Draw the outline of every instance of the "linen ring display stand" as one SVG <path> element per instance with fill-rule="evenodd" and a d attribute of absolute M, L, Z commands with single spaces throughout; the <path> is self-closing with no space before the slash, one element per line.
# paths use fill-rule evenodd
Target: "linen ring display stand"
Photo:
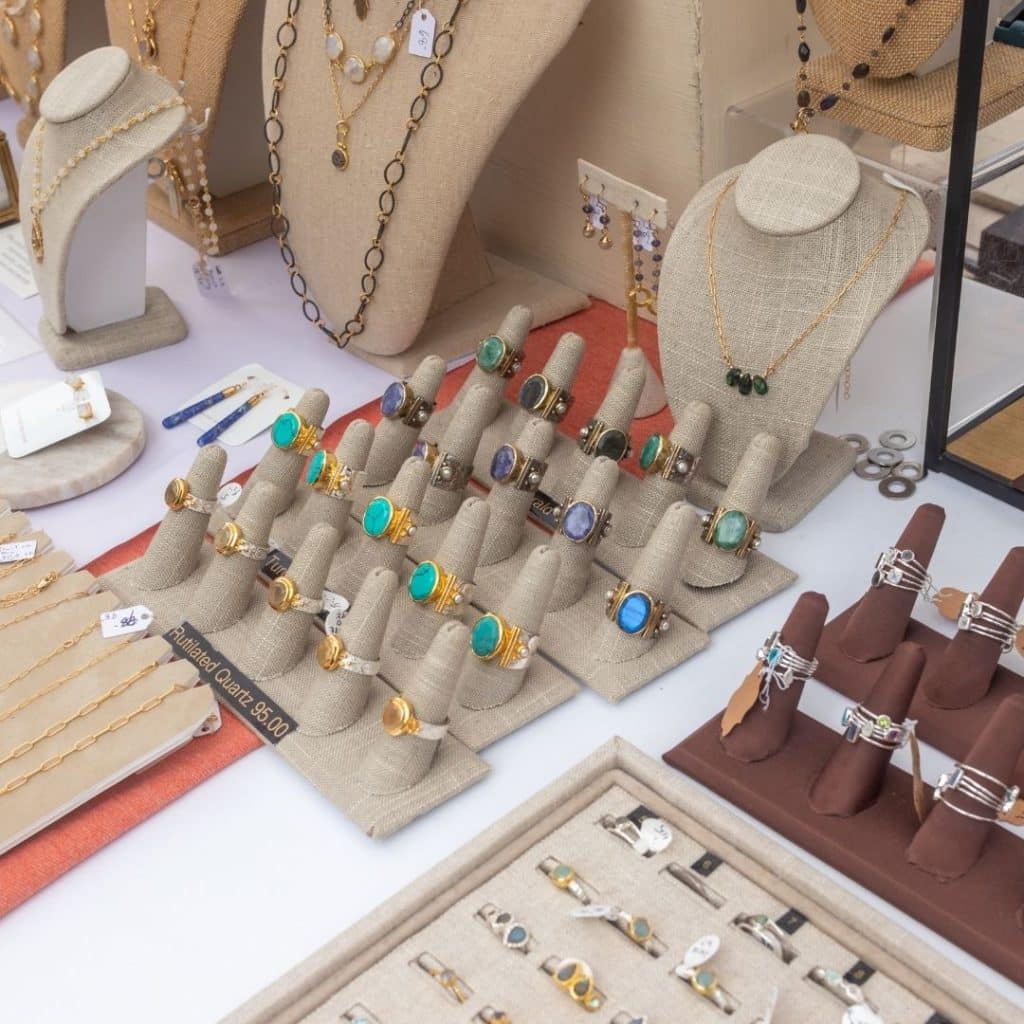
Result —
<path fill-rule="evenodd" d="M 40 342 L 60 369 L 79 369 L 182 341 L 188 331 L 182 318 L 161 288 L 145 287 L 146 222 L 145 217 L 146 164 L 150 156 L 171 141 L 184 127 L 186 115 L 174 89 L 156 74 L 139 69 L 118 48 L 106 47 L 86 54 L 61 71 L 40 100 L 40 117 L 27 143 L 19 178 L 22 229 L 43 307 L 39 328 Z M 33 259 L 35 170 L 41 147 L 40 188 L 45 191 L 72 160 L 81 161 L 69 170 L 38 217 L 42 240 L 42 259 Z M 97 148 L 81 157 L 89 145 Z"/>
<path fill-rule="evenodd" d="M 487 1019 L 487 1006 L 516 1022 L 591 1019 L 603 1024 L 643 1019 L 709 1024 L 726 1019 L 748 1024 L 766 1011 L 774 987 L 779 990 L 776 1020 L 808 1022 L 839 1021 L 845 1008 L 835 995 L 810 979 L 815 969 L 861 978 L 863 995 L 890 1022 L 954 1021 L 958 1024 L 1012 1024 L 1019 1011 L 896 924 L 832 883 L 770 838 L 619 738 L 612 741 L 226 1018 L 223 1024 L 323 1024 L 360 1019 L 398 1024 L 463 1024 Z M 578 920 L 569 915 L 580 903 L 545 877 L 540 867 L 551 859 L 567 864 L 592 899 L 647 916 L 665 952 L 653 957 L 609 922 Z M 672 972 L 696 939 L 711 932 L 723 940 L 712 966 L 740 1006 L 730 1019 Z M 584 959 L 608 1002 L 599 1013 L 587 1014 L 551 981 L 541 966 L 552 957 Z M 656 816 L 671 830 L 669 847 L 645 858 L 602 825 L 602 820 Z M 737 927 L 737 917 L 762 913 L 783 926 L 796 957 L 787 963 Z M 488 907 L 501 908 L 530 933 L 527 949 L 510 948 L 479 914 Z M 451 970 L 465 998 L 461 1002 L 419 963 Z M 717 894 L 713 904 L 699 892 Z"/>

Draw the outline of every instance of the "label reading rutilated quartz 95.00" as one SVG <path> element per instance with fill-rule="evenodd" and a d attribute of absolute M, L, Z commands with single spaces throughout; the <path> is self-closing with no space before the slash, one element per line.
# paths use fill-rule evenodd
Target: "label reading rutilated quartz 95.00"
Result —
<path fill-rule="evenodd" d="M 297 728 L 297 722 L 217 649 L 212 646 L 205 636 L 189 623 L 185 622 L 163 634 L 177 656 L 193 664 L 199 672 L 201 682 L 210 685 L 217 697 L 268 744 L 275 745 Z"/>

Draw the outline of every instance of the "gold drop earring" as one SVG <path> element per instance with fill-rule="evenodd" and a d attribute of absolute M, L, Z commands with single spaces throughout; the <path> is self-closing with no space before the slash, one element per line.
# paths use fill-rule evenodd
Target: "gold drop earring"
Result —
<path fill-rule="evenodd" d="M 584 222 L 582 232 L 585 238 L 592 238 L 597 231 L 592 221 L 592 215 L 596 211 L 592 201 L 593 197 L 586 191 L 586 184 L 589 179 L 585 177 L 583 182 L 579 186 L 579 191 L 583 200 L 582 211 L 584 214 Z"/>
<path fill-rule="evenodd" d="M 602 250 L 607 250 L 613 247 L 613 241 L 609 231 L 610 217 L 608 214 L 607 206 L 603 199 L 604 187 L 602 184 L 601 195 L 598 199 L 599 221 L 601 228 L 601 233 L 598 244 Z"/>

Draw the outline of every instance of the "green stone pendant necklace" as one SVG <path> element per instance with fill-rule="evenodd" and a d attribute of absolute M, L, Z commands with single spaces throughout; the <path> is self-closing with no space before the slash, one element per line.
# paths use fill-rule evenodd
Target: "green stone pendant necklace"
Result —
<path fill-rule="evenodd" d="M 744 396 L 755 394 L 763 396 L 769 392 L 769 380 L 783 363 L 834 311 L 853 287 L 869 269 L 887 245 L 900 219 L 907 201 L 907 191 L 901 188 L 895 209 L 883 233 L 870 251 L 833 297 L 805 329 L 794 338 L 780 355 L 759 374 L 738 366 L 729 348 L 720 307 L 714 261 L 714 241 L 717 222 L 723 202 L 738 180 L 735 176 L 725 186 L 715 200 L 707 226 L 707 277 L 717 335 L 722 358 L 727 367 L 726 383 Z"/>

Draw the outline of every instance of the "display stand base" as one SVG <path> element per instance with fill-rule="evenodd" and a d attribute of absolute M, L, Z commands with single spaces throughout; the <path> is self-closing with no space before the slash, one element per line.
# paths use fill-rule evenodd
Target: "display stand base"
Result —
<path fill-rule="evenodd" d="M 69 331 L 62 335 L 56 333 L 44 316 L 39 322 L 39 340 L 57 368 L 63 370 L 79 370 L 181 342 L 187 335 L 188 329 L 184 319 L 163 290 L 157 287 L 146 287 L 146 312 L 139 317 L 81 332 Z"/>
<path fill-rule="evenodd" d="M 214 199 L 219 244 L 218 255 L 225 255 L 271 236 L 271 191 L 269 183 L 261 182 L 235 193 Z M 152 187 L 149 192 L 147 211 L 150 220 L 193 247 L 197 245 L 195 230 L 191 219 L 184 210 L 177 217 L 172 209 L 166 191 Z"/>
<path fill-rule="evenodd" d="M 144 421 L 140 410 L 122 395 L 108 390 L 111 413 L 110 418 L 97 427 L 30 455 L 15 460 L 5 453 L 0 453 L 0 492 L 15 508 L 26 509 L 53 504 L 94 490 L 120 475 L 138 459 L 145 447 L 146 437 Z M 0 387 L 0 405 L 13 396 L 9 391 L 26 392 L 23 383 Z M 37 386 L 42 387 L 48 383 L 40 381 Z"/>
<path fill-rule="evenodd" d="M 906 75 L 896 79 L 870 76 L 862 81 L 855 92 L 843 96 L 826 116 L 852 126 L 923 150 L 936 151 L 948 149 L 951 144 L 958 61 L 953 61 L 925 75 Z M 1024 103 L 1024 49 L 994 41 L 986 47 L 981 88 L 978 129 L 983 129 L 1020 108 Z M 831 54 L 808 63 L 808 87 L 813 108 L 843 79 L 848 69 L 839 57 Z"/>
<path fill-rule="evenodd" d="M 451 305 L 427 319 L 413 345 L 403 352 L 393 355 L 381 355 L 361 349 L 353 342 L 349 349 L 368 362 L 400 377 L 410 375 L 426 354 L 438 354 L 449 363 L 475 351 L 480 340 L 494 331 L 508 310 L 518 304 L 532 309 L 534 329 L 589 307 L 590 301 L 586 294 L 489 253 L 487 257 L 494 275 L 494 283 Z"/>
<path fill-rule="evenodd" d="M 919 687 L 907 716 L 917 721 L 918 737 L 956 760 L 963 760 L 1004 699 L 1024 692 L 1024 678 L 1001 665 L 995 671 L 989 692 L 975 704 L 961 709 L 946 709 L 935 706 L 926 699 L 923 688 Z M 814 677 L 858 704 L 865 699 L 889 662 L 888 657 L 863 664 L 852 660 L 840 648 L 840 639 L 855 609 L 855 605 L 825 625 L 816 654 L 820 665 Z M 924 649 L 927 659 L 933 663 L 942 657 L 950 641 L 947 637 L 912 618 L 904 640 L 919 644 Z M 1011 783 L 1024 786 L 1024 756 Z"/>
<path fill-rule="evenodd" d="M 805 850 L 862 885 L 1019 984 L 1024 983 L 1024 931 L 1018 917 L 1024 885 L 1024 859 L 1020 839 L 1002 828 L 994 828 L 982 857 L 968 874 L 954 881 L 941 881 L 909 863 L 905 855 L 917 829 L 911 776 L 895 767 L 889 767 L 878 803 L 850 819 L 819 815 L 808 806 L 808 788 L 843 737 L 812 719 L 797 712 L 788 745 L 774 757 L 748 764 L 729 757 L 721 747 L 719 715 L 663 756 L 666 762 L 713 790 Z"/>

